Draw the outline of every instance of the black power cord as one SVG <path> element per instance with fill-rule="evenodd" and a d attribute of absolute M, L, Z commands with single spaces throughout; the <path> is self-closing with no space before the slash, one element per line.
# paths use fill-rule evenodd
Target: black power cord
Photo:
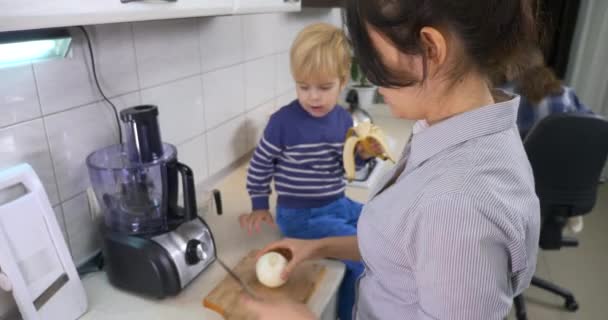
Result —
<path fill-rule="evenodd" d="M 85 37 L 88 45 L 89 54 L 91 61 L 94 80 L 98 90 L 104 99 L 111 107 L 113 111 L 115 118 L 117 126 L 119 138 L 119 144 L 123 142 L 122 130 L 118 113 L 116 106 L 110 101 L 103 91 L 101 87 L 99 82 L 97 73 L 95 60 L 91 41 L 89 35 L 87 31 L 83 26 L 79 26 Z"/>

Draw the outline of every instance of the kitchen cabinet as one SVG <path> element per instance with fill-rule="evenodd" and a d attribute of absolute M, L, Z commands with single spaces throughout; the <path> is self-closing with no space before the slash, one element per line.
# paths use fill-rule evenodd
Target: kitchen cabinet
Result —
<path fill-rule="evenodd" d="M 243 13 L 252 13 L 275 12 L 300 11 L 301 7 L 301 0 L 234 0 L 234 13 L 238 14 Z"/>
<path fill-rule="evenodd" d="M 301 0 L 302 2 L 302 7 L 327 8 L 340 8 L 345 7 L 345 0 Z"/>
<path fill-rule="evenodd" d="M 5 31 L 33 29 L 67 26 L 99 24 L 134 21 L 180 18 L 191 17 L 232 14 L 235 9 L 234 0 L 85 0 L 0 0 L 0 32 Z M 271 1 L 257 1 L 248 1 L 262 6 L 262 2 L 279 2 L 283 5 L 283 0 Z M 291 3 L 284 5 L 289 8 Z"/>
<path fill-rule="evenodd" d="M 138 21 L 236 14 L 300 11 L 302 0 L 85 0 L 0 0 L 0 32 L 7 31 L 99 24 Z"/>

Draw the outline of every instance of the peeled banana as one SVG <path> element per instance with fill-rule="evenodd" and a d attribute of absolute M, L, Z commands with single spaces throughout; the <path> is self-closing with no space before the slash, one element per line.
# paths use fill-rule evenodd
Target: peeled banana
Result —
<path fill-rule="evenodd" d="M 390 150 L 387 145 L 387 140 L 381 129 L 369 122 L 361 122 L 356 126 L 348 130 L 346 140 L 343 151 L 343 164 L 346 175 L 346 177 L 350 183 L 355 177 L 356 168 L 355 159 L 356 146 L 360 143 L 364 151 L 369 154 L 384 160 L 389 160 L 395 164 L 394 158 L 390 154 Z M 375 151 L 373 147 L 373 142 L 377 142 L 382 148 L 382 154 Z"/>

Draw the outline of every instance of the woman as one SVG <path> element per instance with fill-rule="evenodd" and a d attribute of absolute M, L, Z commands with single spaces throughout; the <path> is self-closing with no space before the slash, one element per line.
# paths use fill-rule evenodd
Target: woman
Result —
<path fill-rule="evenodd" d="M 539 229 L 539 205 L 534 189 L 533 176 L 516 127 L 518 97 L 489 89 L 490 73 L 514 62 L 516 56 L 536 39 L 530 5 L 526 0 L 350 0 L 347 9 L 347 24 L 355 52 L 371 80 L 380 86 L 380 91 L 395 117 L 417 120 L 411 137 L 399 162 L 379 186 L 363 209 L 355 237 L 336 237 L 310 241 L 286 239 L 270 245 L 261 252 L 289 249 L 292 256 L 283 277 L 304 260 L 327 257 L 348 260 L 361 260 L 366 267 L 358 285 L 358 295 L 353 313 L 356 319 L 502 319 L 508 314 L 514 297 L 528 286 L 535 269 Z M 243 299 L 249 310 L 263 319 L 314 319 L 304 305 Z"/>
<path fill-rule="evenodd" d="M 559 80 L 555 74 L 546 64 L 541 50 L 537 47 L 532 47 L 524 56 L 527 63 L 523 72 L 513 72 L 513 70 L 509 69 L 494 76 L 494 83 L 507 91 L 520 95 L 520 102 L 517 123 L 521 137 L 524 138 L 532 128 L 536 124 L 549 115 L 557 113 L 579 113 L 592 114 L 593 112 L 584 104 L 580 100 L 572 88 L 566 86 Z"/>

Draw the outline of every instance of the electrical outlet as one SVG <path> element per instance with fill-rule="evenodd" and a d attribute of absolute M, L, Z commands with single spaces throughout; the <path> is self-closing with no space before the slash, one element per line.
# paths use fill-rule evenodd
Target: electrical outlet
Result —
<path fill-rule="evenodd" d="M 197 205 L 199 213 L 199 216 L 203 217 L 203 219 L 207 217 L 211 214 L 213 214 L 211 210 L 212 210 L 212 201 L 211 192 L 204 190 L 206 191 L 200 192 L 197 196 Z"/>

